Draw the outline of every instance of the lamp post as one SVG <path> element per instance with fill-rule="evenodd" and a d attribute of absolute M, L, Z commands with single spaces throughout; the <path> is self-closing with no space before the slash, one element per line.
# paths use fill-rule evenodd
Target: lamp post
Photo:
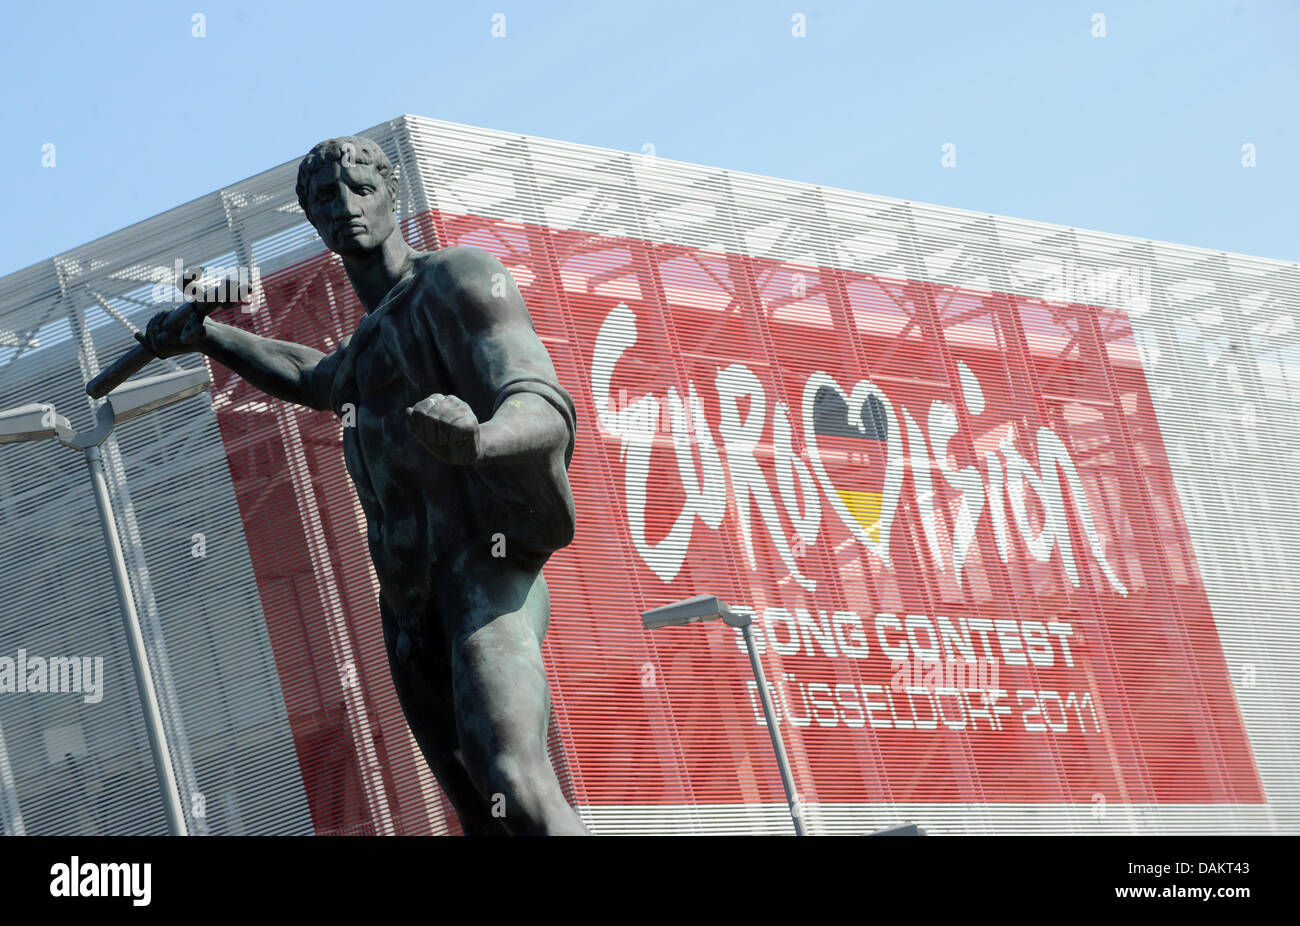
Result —
<path fill-rule="evenodd" d="M 0 826 L 3 826 L 3 835 L 18 836 L 25 835 L 25 828 L 18 801 L 3 730 L 0 725 Z"/>
<path fill-rule="evenodd" d="M 75 432 L 66 418 L 57 413 L 53 405 L 38 402 L 0 413 L 0 444 L 54 438 L 66 446 L 81 452 L 87 465 L 118 598 L 123 623 L 170 834 L 182 836 L 188 832 L 164 726 L 113 511 L 99 448 L 118 425 L 207 390 L 211 386 L 206 367 L 170 373 L 129 382 L 115 389 L 97 409 L 95 425 L 87 431 Z"/>
<path fill-rule="evenodd" d="M 746 645 L 752 669 L 757 685 L 767 725 L 796 835 L 805 836 L 795 788 L 763 671 L 752 633 L 752 617 L 747 613 L 735 613 L 715 595 L 701 595 L 647 611 L 642 615 L 643 627 L 653 630 L 660 627 L 682 625 L 721 618 L 726 625 L 740 629 Z"/>

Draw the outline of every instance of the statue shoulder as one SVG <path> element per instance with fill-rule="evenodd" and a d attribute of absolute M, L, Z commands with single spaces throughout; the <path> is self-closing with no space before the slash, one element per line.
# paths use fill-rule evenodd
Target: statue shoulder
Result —
<path fill-rule="evenodd" d="M 453 310 L 471 329 L 502 324 L 527 323 L 527 312 L 515 281 L 503 263 L 489 251 L 474 246 L 453 246 L 423 255 L 428 259 L 421 269 L 421 287 L 424 295 L 434 295 L 440 305 Z"/>
<path fill-rule="evenodd" d="M 463 294 L 481 290 L 487 295 L 494 285 L 498 287 L 506 282 L 512 282 L 510 273 L 495 255 L 481 247 L 455 246 L 428 253 L 422 277 L 449 294 L 454 293 Z"/>
<path fill-rule="evenodd" d="M 472 246 L 450 246 L 424 255 L 428 261 L 427 265 L 442 282 L 452 285 L 465 286 L 483 282 L 490 284 L 493 273 L 508 273 L 501 261 L 487 250 Z"/>

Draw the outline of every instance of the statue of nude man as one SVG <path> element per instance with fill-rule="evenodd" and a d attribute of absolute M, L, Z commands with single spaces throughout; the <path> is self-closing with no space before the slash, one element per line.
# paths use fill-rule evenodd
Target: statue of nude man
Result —
<path fill-rule="evenodd" d="M 379 604 L 393 679 L 411 730 L 467 834 L 588 834 L 562 793 L 546 749 L 550 705 L 540 646 L 549 621 L 549 599 L 542 567 L 551 553 L 571 542 L 577 522 L 567 474 L 577 430 L 573 402 L 558 380 L 513 279 L 500 261 L 482 249 L 460 246 L 418 253 L 401 237 L 396 214 L 397 182 L 384 152 L 369 138 L 347 137 L 320 142 L 299 165 L 298 201 L 325 245 L 339 255 L 366 313 L 355 332 L 328 355 L 303 345 L 264 338 L 201 316 L 189 303 L 154 317 L 138 339 L 160 357 L 199 350 L 272 396 L 317 410 L 356 415 L 343 430 L 344 457 L 367 521 L 369 546 L 380 585 Z"/>

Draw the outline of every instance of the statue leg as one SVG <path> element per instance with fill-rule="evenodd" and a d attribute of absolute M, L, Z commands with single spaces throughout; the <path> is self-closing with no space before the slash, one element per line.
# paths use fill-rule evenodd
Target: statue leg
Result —
<path fill-rule="evenodd" d="M 451 664 L 436 616 L 425 615 L 427 631 L 423 636 L 432 646 L 414 647 L 406 646 L 398 653 L 398 620 L 381 597 L 380 604 L 386 646 L 395 687 L 409 727 L 441 789 L 456 810 L 464 835 L 509 835 L 500 819 L 491 814 L 489 805 L 474 786 L 459 755 L 451 680 Z"/>
<path fill-rule="evenodd" d="M 513 834 L 588 835 L 585 825 L 564 797 L 546 749 L 550 702 L 540 646 L 549 621 L 549 595 L 540 569 L 509 558 L 493 558 L 485 551 L 464 550 L 450 556 L 440 570 L 438 600 L 450 653 L 458 739 L 468 775 L 491 806 L 504 810 L 503 824 Z"/>

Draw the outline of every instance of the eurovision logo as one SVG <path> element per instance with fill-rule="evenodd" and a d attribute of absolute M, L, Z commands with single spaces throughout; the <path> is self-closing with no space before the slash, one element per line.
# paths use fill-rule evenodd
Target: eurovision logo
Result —
<path fill-rule="evenodd" d="M 719 531 L 731 501 L 748 569 L 757 570 L 756 533 L 761 526 L 794 580 L 811 592 L 818 583 L 801 569 L 800 553 L 820 541 L 825 518 L 836 518 L 868 554 L 891 566 L 892 529 L 906 485 L 919 515 L 925 546 L 939 570 L 952 569 L 958 580 L 976 542 L 976 523 L 988 516 L 999 558 L 1028 555 L 1042 564 L 1056 560 L 1074 587 L 1080 584 L 1080 565 L 1090 556 L 1115 593 L 1128 594 L 1108 557 L 1078 470 L 1062 438 L 1050 428 L 1040 427 L 1031 437 L 1037 465 L 1028 460 L 1014 422 L 980 422 L 1001 435 L 996 447 L 977 448 L 978 465 L 953 466 L 947 446 L 959 432 L 957 409 L 948 402 L 932 401 L 921 423 L 907 408 L 896 408 L 887 394 L 869 379 L 843 384 L 825 372 L 814 371 L 805 380 L 799 408 L 770 400 L 759 377 L 741 361 L 716 369 L 713 384 L 719 400 L 716 420 L 709 420 L 695 382 L 669 387 L 664 395 L 615 393 L 611 388 L 619 363 L 638 341 L 637 315 L 622 302 L 605 316 L 595 342 L 591 364 L 591 386 L 601 431 L 621 441 L 624 501 L 633 544 L 641 560 L 663 583 L 671 582 L 681 569 L 698 523 Z M 657 447 L 672 450 L 684 500 L 665 535 L 655 543 L 648 537 L 647 512 L 657 505 L 650 460 Z M 971 421 L 985 414 L 984 392 L 971 369 L 959 361 L 960 397 Z M 760 466 L 757 449 L 769 426 L 775 485 Z M 1068 527 L 1071 513 L 1084 534 L 1084 549 L 1076 549 Z M 803 436 L 804 452 L 795 452 L 796 423 Z"/>

